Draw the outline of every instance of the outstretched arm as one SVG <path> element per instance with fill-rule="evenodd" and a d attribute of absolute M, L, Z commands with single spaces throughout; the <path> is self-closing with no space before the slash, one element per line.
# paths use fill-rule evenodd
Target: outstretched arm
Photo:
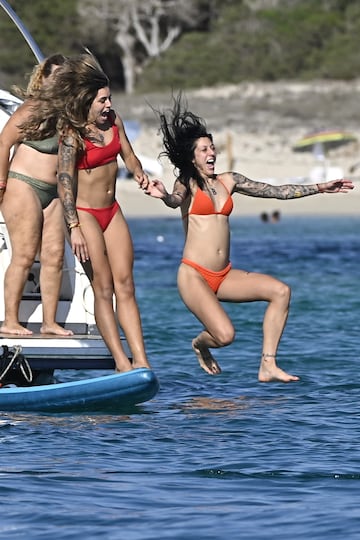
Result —
<path fill-rule="evenodd" d="M 307 185 L 287 184 L 276 186 L 267 183 L 254 181 L 238 173 L 231 173 L 235 183 L 234 192 L 236 192 L 255 197 L 283 199 L 291 199 L 314 195 L 320 193 L 344 193 L 354 188 L 353 184 L 350 180 L 344 179 L 335 180 L 330 182 Z"/>
<path fill-rule="evenodd" d="M 187 196 L 187 190 L 185 186 L 178 180 L 175 181 L 173 191 L 171 194 L 168 193 L 163 183 L 159 180 L 151 180 L 145 191 L 146 194 L 152 196 L 152 197 L 162 199 L 166 206 L 173 208 L 177 208 L 182 205 Z"/>
<path fill-rule="evenodd" d="M 319 187 L 320 193 L 338 193 L 340 192 L 345 193 L 351 190 L 355 187 L 352 181 L 347 179 L 338 179 L 329 182 L 323 183 L 318 183 L 317 186 Z"/>

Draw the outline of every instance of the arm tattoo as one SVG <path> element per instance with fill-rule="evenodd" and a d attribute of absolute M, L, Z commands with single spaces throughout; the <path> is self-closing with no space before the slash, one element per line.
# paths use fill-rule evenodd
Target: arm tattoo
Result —
<path fill-rule="evenodd" d="M 291 199 L 303 197 L 319 193 L 319 189 L 316 184 L 310 185 L 303 185 L 287 184 L 275 186 L 267 183 L 254 181 L 238 173 L 232 173 L 235 183 L 235 187 L 234 191 L 240 193 L 254 197 L 284 199 Z"/>
<path fill-rule="evenodd" d="M 174 184 L 172 194 L 167 193 L 163 200 L 166 205 L 171 208 L 177 208 L 181 206 L 188 196 L 189 192 L 189 188 L 183 184 L 177 179 Z"/>
<path fill-rule="evenodd" d="M 62 187 L 62 197 L 61 197 L 64 213 L 64 217 L 67 225 L 78 221 L 78 218 L 75 203 L 72 186 L 72 180 L 71 176 L 66 173 L 60 173 L 58 176 L 58 180 Z"/>
<path fill-rule="evenodd" d="M 69 144 L 68 140 L 63 142 L 60 144 L 59 153 L 58 173 L 59 193 L 63 207 L 65 220 L 68 225 L 75 222 L 78 222 L 78 218 L 74 195 L 74 175 L 76 159 L 76 152 L 74 146 Z"/>
<path fill-rule="evenodd" d="M 180 206 L 181 206 L 186 197 L 186 192 L 173 191 L 171 194 L 167 194 L 163 200 L 166 205 L 167 206 L 171 208 L 176 208 Z"/>

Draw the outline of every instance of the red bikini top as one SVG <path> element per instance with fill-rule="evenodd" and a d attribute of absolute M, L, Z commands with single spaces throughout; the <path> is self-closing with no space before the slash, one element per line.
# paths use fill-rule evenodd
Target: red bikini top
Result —
<path fill-rule="evenodd" d="M 233 202 L 230 193 L 221 210 L 220 211 L 216 211 L 212 200 L 209 195 L 198 187 L 195 194 L 191 209 L 184 217 L 187 217 L 187 215 L 222 215 L 229 216 L 233 209 Z M 223 182 L 219 181 L 223 184 Z"/>
<path fill-rule="evenodd" d="M 121 148 L 121 144 L 119 136 L 119 132 L 117 126 L 112 124 L 113 137 L 110 143 L 104 146 L 97 146 L 88 139 L 84 138 L 85 147 L 85 151 L 78 160 L 77 165 L 77 169 L 92 169 L 106 164 L 116 160 Z"/>

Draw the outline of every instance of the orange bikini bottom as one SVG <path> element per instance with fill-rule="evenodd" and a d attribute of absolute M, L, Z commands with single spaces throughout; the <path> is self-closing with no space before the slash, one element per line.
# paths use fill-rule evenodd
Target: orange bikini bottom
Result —
<path fill-rule="evenodd" d="M 213 291 L 215 293 L 217 292 L 221 284 L 227 275 L 230 271 L 232 266 L 230 262 L 223 270 L 215 272 L 207 269 L 188 259 L 183 258 L 181 262 L 192 267 L 198 271 L 199 273 L 205 280 Z"/>

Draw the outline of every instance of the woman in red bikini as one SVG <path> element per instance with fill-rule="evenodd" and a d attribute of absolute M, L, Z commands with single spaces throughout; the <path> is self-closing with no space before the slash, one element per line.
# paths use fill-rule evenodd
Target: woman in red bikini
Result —
<path fill-rule="evenodd" d="M 118 169 L 117 158 L 119 154 L 141 188 L 147 187 L 148 180 L 125 132 L 122 120 L 111 108 L 111 97 L 108 78 L 90 53 L 78 57 L 69 59 L 59 75 L 59 96 L 50 96 L 52 107 L 65 100 L 66 106 L 58 109 L 58 128 L 61 135 L 58 170 L 59 196 L 63 203 L 65 219 L 69 231 L 72 250 L 84 266 L 90 278 L 94 293 L 94 306 L 96 322 L 100 332 L 115 361 L 117 371 L 127 371 L 133 368 L 150 367 L 146 356 L 138 307 L 136 302 L 133 275 L 133 247 L 127 223 L 115 198 L 116 180 Z M 118 323 L 125 334 L 132 357 L 132 365 L 122 346 L 119 334 Z M 113 306 L 114 294 L 116 303 L 116 317 Z"/>
<path fill-rule="evenodd" d="M 178 286 L 181 297 L 187 307 L 204 326 L 204 330 L 192 340 L 192 347 L 202 368 L 212 376 L 222 371 L 209 349 L 223 347 L 233 342 L 236 330 L 220 302 L 241 302 L 264 301 L 268 303 L 263 322 L 263 345 L 258 378 L 260 382 L 279 381 L 285 382 L 298 381 L 298 377 L 287 373 L 276 365 L 276 356 L 279 342 L 287 320 L 290 300 L 290 287 L 272 276 L 232 268 L 229 257 L 230 249 L 229 216 L 233 208 L 232 193 L 267 198 L 290 199 L 323 193 L 345 192 L 354 187 L 347 179 L 312 185 L 291 185 L 273 186 L 265 183 L 253 181 L 238 173 L 230 172 L 215 174 L 216 151 L 212 136 L 207 131 L 204 121 L 187 110 L 180 96 L 174 101 L 174 106 L 168 115 L 160 112 L 160 122 L 164 146 L 163 155 L 167 156 L 179 173 L 171 194 L 167 192 L 162 181 L 153 180 L 144 191 L 149 195 L 162 199 L 167 206 L 181 209 L 185 233 L 185 242 L 182 261 L 178 273 Z"/>

